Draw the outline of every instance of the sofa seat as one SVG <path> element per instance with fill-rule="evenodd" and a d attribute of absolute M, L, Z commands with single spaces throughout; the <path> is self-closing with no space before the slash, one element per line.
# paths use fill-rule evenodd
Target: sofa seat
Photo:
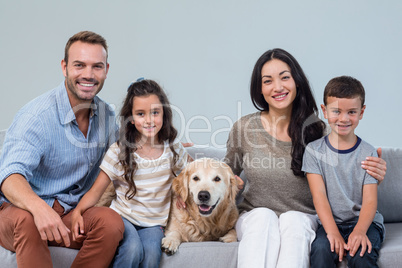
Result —
<path fill-rule="evenodd" d="M 185 268 L 189 267 L 194 268 L 203 268 L 208 267 L 210 268 L 237 267 L 237 258 L 238 242 L 225 244 L 221 242 L 188 242 L 181 244 L 178 252 L 171 256 L 163 253 L 160 266 L 162 268 Z M 53 262 L 53 267 L 58 268 L 70 268 L 79 250 L 57 247 L 49 247 L 49 248 Z M 0 247 L 0 268 L 17 268 L 15 253 L 12 252 Z"/>

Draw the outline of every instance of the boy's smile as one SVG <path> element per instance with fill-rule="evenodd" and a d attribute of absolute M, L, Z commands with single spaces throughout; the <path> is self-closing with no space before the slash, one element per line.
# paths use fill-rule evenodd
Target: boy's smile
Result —
<path fill-rule="evenodd" d="M 327 97 L 327 106 L 321 105 L 321 106 L 325 119 L 327 119 L 330 126 L 332 130 L 331 134 L 336 134 L 343 139 L 354 138 L 354 131 L 362 117 L 365 109 L 365 106 L 362 107 L 361 99 L 357 97 L 349 99 L 345 98 Z"/>

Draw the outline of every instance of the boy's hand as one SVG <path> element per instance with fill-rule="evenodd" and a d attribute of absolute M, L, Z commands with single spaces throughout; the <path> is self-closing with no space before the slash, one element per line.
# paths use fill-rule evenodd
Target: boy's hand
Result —
<path fill-rule="evenodd" d="M 329 233 L 328 232 L 327 237 L 330 243 L 331 251 L 336 253 L 339 257 L 339 262 L 342 262 L 342 260 L 347 250 L 349 249 L 343 238 L 340 234 L 339 232 L 337 233 Z"/>
<path fill-rule="evenodd" d="M 362 247 L 360 255 L 360 257 L 363 257 L 364 253 L 365 253 L 367 248 L 368 248 L 367 252 L 370 254 L 372 249 L 372 245 L 366 234 L 357 230 L 353 230 L 348 239 L 348 246 L 350 250 L 349 252 L 350 256 L 354 257 L 355 254 L 358 250 L 360 246 Z"/>

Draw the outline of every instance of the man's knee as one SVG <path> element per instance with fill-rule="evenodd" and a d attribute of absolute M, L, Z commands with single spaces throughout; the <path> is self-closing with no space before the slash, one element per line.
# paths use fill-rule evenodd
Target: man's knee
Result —
<path fill-rule="evenodd" d="M 23 245 L 31 245 L 32 248 L 42 247 L 47 245 L 41 238 L 33 217 L 32 214 L 11 204 L 3 204 L 3 208 L 1 212 L 0 219 L 0 227 L 2 246 L 14 252 L 18 251 L 18 248 Z"/>
<path fill-rule="evenodd" d="M 10 221 L 14 229 L 13 231 L 15 235 L 24 235 L 31 236 L 40 238 L 40 236 L 33 217 L 32 214 L 25 210 L 16 207 L 11 205 L 9 208 L 10 209 L 10 213 L 6 218 L 8 219 L 2 218 L 2 221 Z"/>

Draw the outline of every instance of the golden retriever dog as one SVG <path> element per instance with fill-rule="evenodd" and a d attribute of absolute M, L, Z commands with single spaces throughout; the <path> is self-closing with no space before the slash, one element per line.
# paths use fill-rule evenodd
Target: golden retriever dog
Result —
<path fill-rule="evenodd" d="M 223 162 L 209 158 L 202 158 L 188 164 L 178 177 L 174 179 L 172 184 L 173 196 L 169 218 L 165 232 L 165 236 L 162 241 L 162 249 L 168 254 L 174 254 L 182 242 L 213 241 L 219 240 L 223 242 L 233 242 L 237 241 L 237 236 L 234 226 L 238 218 L 238 212 L 235 199 L 238 192 L 237 180 L 234 175 L 230 167 Z M 185 202 L 186 208 L 181 209 L 177 208 L 177 195 Z"/>

